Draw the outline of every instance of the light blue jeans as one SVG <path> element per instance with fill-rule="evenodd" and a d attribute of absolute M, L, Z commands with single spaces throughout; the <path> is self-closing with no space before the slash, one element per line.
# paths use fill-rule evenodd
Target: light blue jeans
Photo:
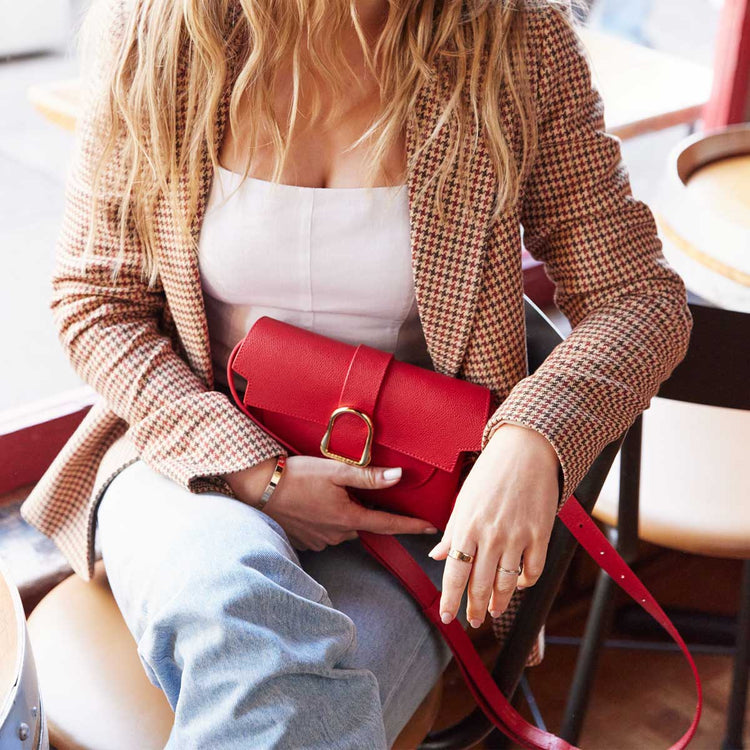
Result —
<path fill-rule="evenodd" d="M 97 537 L 114 597 L 137 644 L 139 656 L 150 681 L 163 690 L 175 714 L 168 750 L 294 748 L 378 750 L 389 748 L 451 659 L 451 653 L 438 631 L 398 581 L 366 552 L 359 538 L 317 551 L 295 551 L 279 523 L 263 512 L 218 493 L 192 494 L 139 461 L 120 472 L 105 492 L 97 512 Z M 397 535 L 440 589 L 444 564 L 426 556 L 441 535 Z M 457 617 L 467 628 L 465 594 Z"/>

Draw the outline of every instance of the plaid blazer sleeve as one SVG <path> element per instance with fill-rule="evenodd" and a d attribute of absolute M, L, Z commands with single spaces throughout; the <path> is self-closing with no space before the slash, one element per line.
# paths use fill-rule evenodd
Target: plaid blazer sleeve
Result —
<path fill-rule="evenodd" d="M 570 11 L 547 8 L 528 12 L 528 39 L 540 118 L 538 155 L 525 182 L 521 213 L 525 245 L 531 255 L 542 261 L 556 286 L 555 301 L 574 329 L 553 351 L 536 372 L 518 382 L 490 418 L 484 430 L 482 447 L 502 422 L 513 422 L 537 430 L 551 442 L 560 460 L 563 479 L 557 511 L 581 481 L 601 449 L 631 425 L 686 353 L 692 324 L 683 281 L 664 259 L 653 215 L 647 206 L 633 197 L 618 138 L 605 133 L 602 99 L 592 84 L 592 76 L 581 40 L 569 23 Z"/>
<path fill-rule="evenodd" d="M 122 203 L 118 186 L 122 177 L 118 149 L 105 165 L 105 187 L 97 193 L 101 201 L 92 250 L 84 255 L 93 196 L 92 183 L 94 161 L 101 148 L 93 102 L 106 61 L 104 52 L 97 52 L 98 58 L 87 74 L 86 89 L 71 166 L 67 176 L 63 217 L 56 248 L 56 263 L 52 281 L 52 313 L 64 348 L 77 373 L 101 395 L 110 409 L 129 424 L 129 435 L 143 460 L 156 470 L 195 492 L 216 489 L 232 494 L 221 475 L 249 467 L 269 457 L 287 453 L 284 447 L 236 409 L 228 397 L 208 387 L 176 352 L 173 339 L 162 326 L 166 298 L 158 284 L 150 288 L 141 272 L 141 247 L 134 232 L 127 234 L 121 255 L 117 217 Z M 116 40 L 105 47 L 111 54 L 127 14 L 123 0 L 95 0 L 96 25 L 101 28 L 101 39 Z"/>

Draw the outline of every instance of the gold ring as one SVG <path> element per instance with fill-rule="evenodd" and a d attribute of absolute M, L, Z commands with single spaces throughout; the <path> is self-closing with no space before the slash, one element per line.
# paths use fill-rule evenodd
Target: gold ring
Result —
<path fill-rule="evenodd" d="M 451 547 L 448 553 L 448 556 L 461 561 L 471 563 L 474 559 L 474 555 L 467 554 L 456 549 Z"/>
<path fill-rule="evenodd" d="M 497 570 L 502 573 L 504 573 L 516 575 L 520 575 L 522 571 L 522 562 L 516 570 L 511 569 L 507 569 L 501 566 L 497 566 Z"/>

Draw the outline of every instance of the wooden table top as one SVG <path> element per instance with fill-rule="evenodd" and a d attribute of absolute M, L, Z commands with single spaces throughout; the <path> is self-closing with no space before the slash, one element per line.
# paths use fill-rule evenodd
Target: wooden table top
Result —
<path fill-rule="evenodd" d="M 665 53 L 646 48 L 623 39 L 591 29 L 581 28 L 581 37 L 588 51 L 595 81 L 604 99 L 607 131 L 624 139 L 695 121 L 699 118 L 704 104 L 709 100 L 713 73 L 710 69 Z M 31 86 L 28 92 L 29 100 L 51 122 L 73 131 L 80 103 L 80 82 L 75 78 Z"/>

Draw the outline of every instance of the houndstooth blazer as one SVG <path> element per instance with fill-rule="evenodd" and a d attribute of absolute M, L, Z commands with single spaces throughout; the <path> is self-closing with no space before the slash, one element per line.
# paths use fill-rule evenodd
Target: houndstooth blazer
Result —
<path fill-rule="evenodd" d="M 482 434 L 482 449 L 496 427 L 507 420 L 537 430 L 548 439 L 560 457 L 562 484 L 558 507 L 576 488 L 600 450 L 633 423 L 686 352 L 692 323 L 682 280 L 665 261 L 649 207 L 633 198 L 618 139 L 605 133 L 601 98 L 593 86 L 583 47 L 559 11 L 546 7 L 527 12 L 527 56 L 540 124 L 539 154 L 523 178 L 523 196 L 496 221 L 490 221 L 495 176 L 484 139 L 472 161 L 468 200 L 460 197 L 458 180 L 448 181 L 449 221 L 440 227 L 429 193 L 418 203 L 416 193 L 445 155 L 449 139 L 445 129 L 408 175 L 412 254 L 418 310 L 435 370 L 490 387 L 494 411 Z M 246 468 L 287 450 L 235 408 L 227 396 L 214 388 L 206 320 L 197 261 L 188 244 L 179 238 L 165 200 L 156 207 L 154 221 L 161 261 L 158 285 L 148 288 L 141 276 L 139 243 L 131 237 L 117 281 L 110 275 L 116 256 L 117 191 L 106 196 L 106 222 L 95 241 L 95 256 L 84 264 L 81 257 L 87 230 L 91 169 L 98 147 L 84 101 L 68 183 L 53 282 L 52 310 L 61 341 L 77 371 L 101 396 L 21 508 L 23 518 L 54 540 L 79 576 L 92 579 L 96 506 L 109 481 L 125 466 L 139 458 L 193 493 L 216 491 L 232 495 L 221 475 Z M 543 263 L 556 286 L 556 301 L 574 328 L 533 375 L 527 376 L 520 228 L 526 248 Z M 407 127 L 407 150 L 413 153 L 417 128 L 424 135 L 433 129 L 443 108 L 436 76 L 420 93 L 417 108 Z M 116 34 L 127 12 L 123 0 L 106 0 L 103 34 Z M 505 611 L 492 622 L 497 638 L 503 640 L 525 592 L 516 591 Z M 194 230 L 197 236 L 214 171 L 204 148 L 201 200 Z M 230 86 L 226 86 L 216 117 L 215 142 L 220 144 L 227 116 Z M 512 142 L 517 144 L 517 123 L 504 94 L 498 105 Z M 538 664 L 543 652 L 543 628 L 527 664 Z M 109 167 L 116 175 L 117 159 Z"/>

